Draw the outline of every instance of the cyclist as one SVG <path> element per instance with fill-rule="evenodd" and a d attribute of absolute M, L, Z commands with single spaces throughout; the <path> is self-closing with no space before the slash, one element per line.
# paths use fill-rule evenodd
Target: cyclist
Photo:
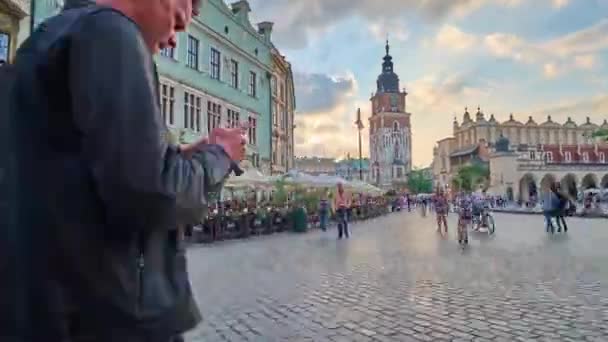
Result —
<path fill-rule="evenodd" d="M 472 210 L 473 210 L 472 214 L 474 218 L 481 218 L 480 222 L 478 222 L 482 227 L 486 227 L 488 225 L 487 218 L 485 214 L 485 210 L 489 208 L 489 200 L 486 194 L 485 190 L 480 193 L 472 195 Z M 472 227 L 476 230 L 479 230 L 479 225 Z"/>

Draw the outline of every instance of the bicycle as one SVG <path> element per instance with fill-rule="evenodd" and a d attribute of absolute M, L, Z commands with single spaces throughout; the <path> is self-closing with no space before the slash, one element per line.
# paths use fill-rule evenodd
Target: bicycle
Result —
<path fill-rule="evenodd" d="M 490 212 L 488 208 L 485 208 L 479 213 L 473 216 L 473 226 L 476 231 L 484 233 L 491 235 L 495 233 L 495 220 L 493 216 Z M 486 231 L 482 230 L 482 228 L 486 228 Z M 484 223 L 485 220 L 485 225 Z"/>

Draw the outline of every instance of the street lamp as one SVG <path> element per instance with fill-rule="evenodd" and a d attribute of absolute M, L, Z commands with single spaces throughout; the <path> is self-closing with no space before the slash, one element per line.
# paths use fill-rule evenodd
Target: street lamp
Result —
<path fill-rule="evenodd" d="M 364 128 L 363 121 L 362 123 L 361 116 L 361 112 L 359 107 L 357 110 L 357 120 L 355 123 L 357 126 L 358 131 L 359 153 L 359 168 L 360 180 L 362 181 L 364 180 L 363 175 L 363 171 L 362 150 L 362 138 L 361 133 Z"/>

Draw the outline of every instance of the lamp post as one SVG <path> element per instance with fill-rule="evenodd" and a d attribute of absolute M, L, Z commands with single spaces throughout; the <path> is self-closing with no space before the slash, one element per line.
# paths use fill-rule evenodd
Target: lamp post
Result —
<path fill-rule="evenodd" d="M 359 107 L 357 110 L 357 120 L 355 123 L 357 126 L 358 132 L 359 154 L 359 170 L 360 180 L 362 181 L 364 180 L 363 173 L 362 149 L 362 138 L 361 133 L 364 128 L 363 121 L 362 123 L 361 116 L 361 112 Z"/>

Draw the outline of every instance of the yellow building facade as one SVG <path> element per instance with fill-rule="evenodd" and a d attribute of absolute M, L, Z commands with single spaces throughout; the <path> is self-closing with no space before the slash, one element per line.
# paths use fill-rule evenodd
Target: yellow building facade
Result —
<path fill-rule="evenodd" d="M 28 36 L 30 31 L 29 26 L 30 25 L 29 14 L 31 4 L 29 0 L 0 0 L 0 63 L 9 63 L 13 62 L 16 50 L 24 39 Z"/>

